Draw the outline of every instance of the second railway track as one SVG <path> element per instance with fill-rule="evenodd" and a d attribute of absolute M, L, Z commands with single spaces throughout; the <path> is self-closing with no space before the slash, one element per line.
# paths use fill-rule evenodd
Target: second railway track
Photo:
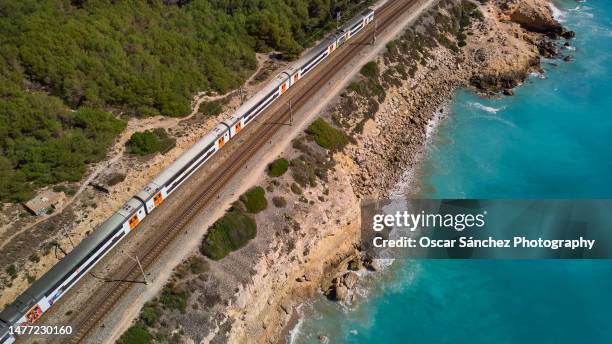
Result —
<path fill-rule="evenodd" d="M 260 119 L 263 123 L 250 132 L 248 138 L 240 145 L 223 166 L 225 168 L 216 168 L 204 183 L 199 192 L 190 198 L 184 211 L 168 219 L 159 226 L 163 229 L 150 240 L 150 244 L 142 248 L 139 258 L 144 269 L 150 267 L 164 250 L 183 230 L 195 215 L 211 202 L 223 187 L 228 183 L 235 173 L 243 167 L 251 157 L 265 145 L 275 134 L 283 123 L 289 119 L 290 114 L 280 101 L 265 112 L 269 115 Z M 72 321 L 75 325 L 76 333 L 68 339 L 73 343 L 83 342 L 96 326 L 113 307 L 129 290 L 132 284 L 122 281 L 136 281 L 141 275 L 140 268 L 136 262 L 128 261 L 116 271 L 110 282 L 106 283 L 96 290 L 92 301 Z M 355 56 L 372 37 L 374 26 L 369 26 L 356 40 L 337 52 L 327 61 L 317 68 L 317 72 L 307 76 L 301 86 L 296 89 L 292 88 L 287 92 L 289 97 L 293 92 L 292 104 L 294 111 L 298 111 L 311 97 L 319 91 L 319 86 L 333 76 L 338 67 L 345 64 Z M 416 0 L 400 0 L 388 2 L 377 11 L 377 29 L 382 31 L 394 23 Z"/>

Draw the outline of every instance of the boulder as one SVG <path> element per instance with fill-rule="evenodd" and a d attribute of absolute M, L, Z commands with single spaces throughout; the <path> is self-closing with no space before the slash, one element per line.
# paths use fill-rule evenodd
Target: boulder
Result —
<path fill-rule="evenodd" d="M 562 37 L 566 39 L 570 39 L 575 38 L 576 34 L 574 31 L 570 30 L 564 30 L 564 31 L 561 35 Z"/>
<path fill-rule="evenodd" d="M 343 301 L 347 299 L 348 297 L 348 288 L 342 285 L 340 285 L 335 287 L 334 298 L 335 301 Z"/>
<path fill-rule="evenodd" d="M 559 50 L 553 42 L 547 40 L 543 40 L 538 43 L 538 48 L 540 55 L 541 55 L 547 58 L 552 58 L 558 55 L 559 54 Z"/>
<path fill-rule="evenodd" d="M 550 36 L 557 36 L 563 33 L 564 30 L 560 23 L 553 17 L 552 12 L 548 6 L 535 3 L 531 1 L 521 1 L 512 11 L 510 15 L 510 20 L 518 24 L 525 29 L 529 31 L 546 34 Z"/>
<path fill-rule="evenodd" d="M 343 283 L 346 287 L 350 289 L 354 287 L 358 280 L 358 276 L 355 272 L 349 271 L 351 272 L 347 272 L 343 277 Z"/>
<path fill-rule="evenodd" d="M 351 260 L 348 264 L 348 269 L 352 271 L 358 271 L 361 267 L 361 263 L 357 260 Z"/>
<path fill-rule="evenodd" d="M 364 265 L 368 270 L 372 271 L 376 271 L 380 269 L 380 266 L 377 260 L 372 257 L 369 257 L 369 256 L 364 259 Z"/>

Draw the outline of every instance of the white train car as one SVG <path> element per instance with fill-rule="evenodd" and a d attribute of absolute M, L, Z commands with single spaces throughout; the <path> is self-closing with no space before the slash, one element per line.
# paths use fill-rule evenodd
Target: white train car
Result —
<path fill-rule="evenodd" d="M 118 211 L 107 220 L 95 231 L 82 241 L 78 246 L 33 284 L 11 304 L 0 313 L 0 343 L 12 343 L 14 338 L 8 326 L 15 328 L 19 326 L 33 324 L 50 307 L 58 300 L 75 284 L 122 239 L 142 221 L 146 215 L 143 203 L 133 197 Z"/>

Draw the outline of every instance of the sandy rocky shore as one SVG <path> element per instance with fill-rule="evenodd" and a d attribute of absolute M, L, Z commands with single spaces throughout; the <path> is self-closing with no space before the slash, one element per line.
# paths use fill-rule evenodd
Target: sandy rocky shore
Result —
<path fill-rule="evenodd" d="M 268 208 L 255 216 L 259 233 L 248 245 L 218 262 L 208 261 L 198 254 L 179 266 L 162 295 L 148 306 L 158 309 L 164 295 L 187 295 L 184 311 L 165 310 L 148 325 L 154 336 L 171 337 L 186 343 L 284 343 L 297 317 L 296 306 L 321 293 L 333 301 L 350 301 L 359 275 L 355 271 L 365 269 L 376 271 L 380 269 L 378 262 L 359 251 L 360 200 L 387 197 L 406 172 L 417 168 L 426 140 L 427 126 L 444 108 L 453 92 L 459 87 L 470 87 L 489 96 L 511 96 L 513 87 L 519 85 L 533 72 L 542 72 L 540 61 L 541 57 L 570 61 L 572 56 L 560 56 L 562 46 L 571 44 L 574 33 L 563 28 L 554 18 L 546 0 L 478 1 L 443 0 L 439 2 L 394 41 L 388 44 L 385 52 L 347 88 L 322 117 L 349 133 L 350 143 L 341 150 L 328 151 L 316 145 L 308 134 L 301 134 L 281 156 L 293 162 L 288 172 L 279 178 L 261 176 L 258 183 L 267 190 Z M 282 198 L 287 202 L 272 205 L 272 198 Z"/>
<path fill-rule="evenodd" d="M 255 216 L 258 226 L 257 236 L 245 247 L 218 262 L 209 261 L 197 253 L 175 269 L 174 275 L 159 297 L 144 308 L 140 321 L 146 311 L 155 307 L 160 314 L 147 318 L 149 330 L 160 341 L 171 339 L 186 343 L 282 343 L 297 316 L 296 306 L 322 292 L 332 300 L 351 300 L 360 269 L 379 270 L 378 263 L 359 251 L 360 199 L 386 198 L 408 170 L 416 170 L 423 151 L 428 123 L 440 113 L 456 88 L 468 86 L 490 96 L 508 96 L 532 71 L 540 71 L 540 57 L 570 60 L 569 56 L 559 56 L 563 44 L 571 44 L 572 32 L 564 29 L 554 18 L 546 0 L 483 0 L 477 1 L 441 0 L 395 41 L 388 45 L 385 53 L 375 61 L 377 66 L 355 80 L 322 117 L 349 133 L 350 143 L 342 150 L 328 151 L 316 145 L 307 134 L 303 134 L 281 155 L 293 162 L 288 172 L 280 178 L 260 177 L 257 183 L 266 189 L 269 208 Z M 118 173 L 126 177 L 112 188 L 107 196 L 87 187 L 60 213 L 38 224 L 19 216 L 19 206 L 5 207 L 0 215 L 0 237 L 6 244 L 1 248 L 0 305 L 8 302 L 29 284 L 28 277 L 40 276 L 63 254 L 54 245 L 68 248 L 77 243 L 155 175 L 240 102 L 236 95 L 231 95 L 222 114 L 213 117 L 196 114 L 203 97 L 195 98 L 193 115 L 182 119 L 156 118 L 132 121 L 109 155 L 114 158 L 99 165 L 101 172 L 92 182 L 102 185 Z M 123 154 L 125 142 L 133 131 L 164 127 L 177 139 L 177 147 L 164 156 L 133 158 Z M 20 275 L 14 279 L 4 275 L 5 267 L 15 261 Z M 170 309 L 159 307 L 162 299 L 186 303 Z M 274 66 L 262 63 L 267 72 L 254 75 L 264 80 Z M 257 85 L 244 89 L 247 95 L 256 91 Z M 275 197 L 284 199 L 286 204 L 272 204 Z M 45 242 L 41 247 L 30 246 L 30 242 Z M 26 225 L 33 225 L 29 231 L 17 232 Z M 36 251 L 38 260 L 30 259 Z"/>

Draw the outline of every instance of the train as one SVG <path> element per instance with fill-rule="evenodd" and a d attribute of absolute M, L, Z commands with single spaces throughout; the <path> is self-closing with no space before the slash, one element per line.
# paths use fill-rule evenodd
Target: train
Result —
<path fill-rule="evenodd" d="M 246 127 L 278 98 L 316 67 L 342 45 L 360 32 L 374 20 L 375 8 L 369 8 L 324 39 L 307 53 L 282 72 L 228 117 L 223 120 L 158 175 L 139 192 L 130 199 L 116 212 L 19 296 L 0 313 L 0 343 L 7 344 L 13 343 L 16 339 L 18 327 L 29 326 L 37 320 L 125 237 L 195 172 L 228 142 Z"/>

